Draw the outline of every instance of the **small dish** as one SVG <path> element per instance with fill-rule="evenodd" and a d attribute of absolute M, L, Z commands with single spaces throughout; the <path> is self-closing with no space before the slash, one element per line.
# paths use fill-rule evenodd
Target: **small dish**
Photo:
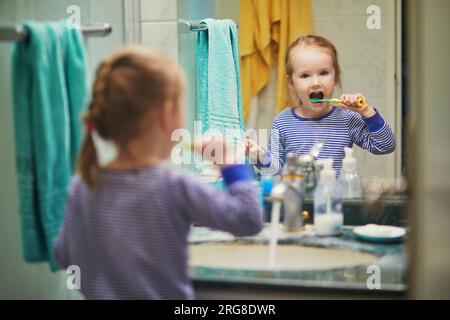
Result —
<path fill-rule="evenodd" d="M 364 226 L 360 226 L 353 228 L 353 233 L 357 238 L 368 241 L 377 242 L 396 242 L 402 240 L 406 234 L 405 228 L 392 226 L 371 224 L 368 224 Z"/>

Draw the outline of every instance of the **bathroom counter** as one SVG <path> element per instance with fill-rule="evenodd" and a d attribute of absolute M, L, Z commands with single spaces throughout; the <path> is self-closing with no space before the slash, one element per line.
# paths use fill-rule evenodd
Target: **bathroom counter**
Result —
<path fill-rule="evenodd" d="M 329 269 L 299 270 L 251 270 L 204 267 L 190 267 L 190 271 L 196 292 L 197 298 L 243 299 L 256 298 L 270 299 L 285 298 L 323 297 L 324 295 L 330 297 L 354 297 L 403 297 L 407 291 L 406 280 L 406 262 L 404 242 L 392 243 L 378 243 L 364 242 L 354 237 L 351 226 L 344 226 L 344 233 L 338 237 L 320 237 L 316 236 L 311 225 L 307 225 L 304 230 L 297 232 L 286 232 L 280 224 L 278 243 L 287 245 L 356 251 L 376 255 L 376 260 L 368 265 L 347 266 Z M 267 244 L 270 232 L 270 226 L 266 225 L 257 236 L 236 238 L 230 234 L 201 227 L 194 227 L 189 238 L 190 246 L 221 243 L 226 244 Z M 378 269 L 380 277 L 380 288 L 369 289 L 367 283 L 372 283 L 375 275 L 373 268 Z"/>
<path fill-rule="evenodd" d="M 407 225 L 406 213 L 407 203 L 407 198 L 403 195 L 386 195 L 374 203 L 369 203 L 361 199 L 347 199 L 343 200 L 344 225 L 358 226 L 372 223 L 376 224 L 398 226 L 403 226 Z M 270 221 L 270 216 L 272 204 L 269 198 L 265 198 L 263 208 L 265 221 Z M 303 209 L 309 213 L 314 213 L 312 196 L 306 196 L 303 205 Z M 314 224 L 313 214 L 309 214 L 308 218 L 305 220 L 305 224 Z M 283 210 L 281 210 L 281 216 L 283 216 Z"/>

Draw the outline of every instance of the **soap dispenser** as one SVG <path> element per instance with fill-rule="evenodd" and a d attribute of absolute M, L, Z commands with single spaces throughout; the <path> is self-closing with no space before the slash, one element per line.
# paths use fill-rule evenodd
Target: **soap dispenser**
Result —
<path fill-rule="evenodd" d="M 333 161 L 332 159 L 322 160 L 323 168 L 320 173 L 320 179 L 314 193 L 314 226 L 316 234 L 320 236 L 332 236 L 342 234 L 343 217 L 342 208 L 342 193 L 339 185 L 336 181 L 336 176 L 335 171 L 332 166 Z"/>
<path fill-rule="evenodd" d="M 361 179 L 357 169 L 356 160 L 353 156 L 353 149 L 348 147 L 344 147 L 345 157 L 342 163 L 342 169 L 338 181 L 341 186 L 344 199 L 358 198 L 362 197 Z"/>

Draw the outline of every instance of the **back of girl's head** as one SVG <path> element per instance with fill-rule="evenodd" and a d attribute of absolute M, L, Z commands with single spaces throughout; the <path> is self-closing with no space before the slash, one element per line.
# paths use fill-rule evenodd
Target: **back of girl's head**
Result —
<path fill-rule="evenodd" d="M 286 72 L 288 77 L 291 77 L 293 73 L 292 60 L 292 56 L 297 52 L 303 47 L 313 47 L 320 48 L 327 51 L 331 57 L 333 62 L 333 66 L 335 70 L 335 83 L 340 86 L 341 84 L 341 72 L 338 60 L 338 56 L 337 51 L 334 45 L 329 40 L 324 37 L 316 35 L 306 35 L 298 38 L 293 42 L 289 46 L 286 52 L 285 58 Z"/>
<path fill-rule="evenodd" d="M 97 70 L 90 103 L 84 119 L 88 127 L 94 127 L 100 137 L 114 142 L 119 150 L 126 148 L 127 143 L 138 136 L 144 127 L 143 119 L 152 111 L 162 106 L 169 100 L 178 101 L 179 97 L 182 92 L 182 73 L 176 64 L 162 53 L 140 46 L 122 48 L 101 63 Z M 99 178 L 99 168 L 97 156 L 91 135 L 87 134 L 80 153 L 78 167 L 82 178 L 90 186 L 94 186 Z"/>

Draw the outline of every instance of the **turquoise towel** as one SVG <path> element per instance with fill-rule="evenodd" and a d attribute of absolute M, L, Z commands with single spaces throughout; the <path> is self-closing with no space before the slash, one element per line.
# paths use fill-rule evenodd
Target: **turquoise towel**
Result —
<path fill-rule="evenodd" d="M 23 24 L 29 34 L 28 39 L 14 43 L 12 54 L 14 115 L 16 159 L 22 232 L 23 253 L 25 260 L 29 262 L 48 261 L 52 270 L 57 270 L 58 267 L 52 253 L 53 242 L 57 235 L 63 216 L 68 184 L 74 167 L 82 133 L 80 126 L 79 116 L 87 102 L 87 75 L 85 51 L 82 36 L 79 30 L 67 27 L 65 21 L 44 23 L 28 22 Z"/>
<path fill-rule="evenodd" d="M 236 24 L 231 20 L 222 20 L 206 19 L 201 22 L 208 26 L 208 31 L 202 31 L 198 33 L 196 52 L 197 76 L 197 121 L 201 122 L 202 128 L 201 132 L 211 132 L 211 130 L 216 130 L 225 135 L 225 129 L 238 129 L 238 138 L 242 138 L 244 127 L 242 108 L 241 87 L 239 65 L 238 36 Z"/>

